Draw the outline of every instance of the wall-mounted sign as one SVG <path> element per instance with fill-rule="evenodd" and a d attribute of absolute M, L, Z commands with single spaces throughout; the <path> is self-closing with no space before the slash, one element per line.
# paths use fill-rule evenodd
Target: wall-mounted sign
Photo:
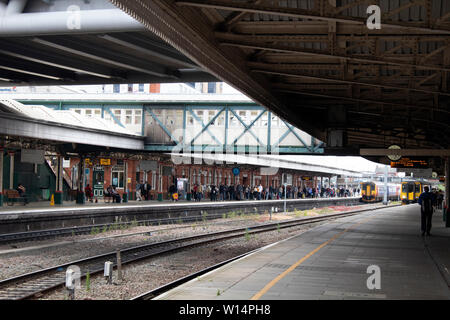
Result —
<path fill-rule="evenodd" d="M 411 174 L 412 172 L 412 176 L 415 178 L 431 178 L 432 176 L 432 169 L 430 168 L 425 169 L 411 168 L 399 168 L 398 171 L 400 172 L 404 172 L 408 174 Z"/>
<path fill-rule="evenodd" d="M 93 165 L 93 164 L 90 158 L 86 158 L 85 161 L 85 165 Z"/>
<path fill-rule="evenodd" d="M 238 176 L 240 173 L 240 169 L 238 167 L 234 167 L 232 170 L 232 173 L 235 175 L 233 176 Z"/>
<path fill-rule="evenodd" d="M 100 165 L 111 165 L 111 159 L 108 159 L 100 158 Z"/>
<path fill-rule="evenodd" d="M 26 149 L 22 149 L 21 152 L 21 162 L 26 163 L 40 164 L 44 163 L 44 157 L 45 151 L 43 150 Z"/>
<path fill-rule="evenodd" d="M 307 181 L 311 180 L 313 178 L 310 176 L 302 176 L 301 179 Z"/>
<path fill-rule="evenodd" d="M 391 164 L 391 168 L 426 168 L 430 167 L 429 162 L 424 159 L 404 158 L 403 158 L 398 161 L 392 161 Z"/>
<path fill-rule="evenodd" d="M 70 168 L 70 158 L 68 159 L 64 158 L 63 161 L 63 168 Z"/>
<path fill-rule="evenodd" d="M 157 171 L 158 164 L 157 161 L 153 160 L 141 160 L 139 163 L 139 169 L 142 171 Z"/>

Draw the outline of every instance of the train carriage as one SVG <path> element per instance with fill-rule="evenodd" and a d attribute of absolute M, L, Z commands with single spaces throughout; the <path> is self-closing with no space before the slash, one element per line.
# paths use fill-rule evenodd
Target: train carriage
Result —
<path fill-rule="evenodd" d="M 372 202 L 376 202 L 383 201 L 384 197 L 385 189 L 385 184 L 381 182 L 362 182 L 361 185 L 361 201 L 369 203 Z M 398 200 L 400 195 L 400 184 L 388 183 L 387 196 L 388 200 Z"/>

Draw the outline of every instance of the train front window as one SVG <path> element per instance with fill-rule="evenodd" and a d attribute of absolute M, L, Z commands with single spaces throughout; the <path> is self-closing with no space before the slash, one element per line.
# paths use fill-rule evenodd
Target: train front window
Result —
<path fill-rule="evenodd" d="M 403 184 L 402 187 L 402 192 L 406 193 L 413 192 L 414 190 L 414 185 L 412 184 Z"/>

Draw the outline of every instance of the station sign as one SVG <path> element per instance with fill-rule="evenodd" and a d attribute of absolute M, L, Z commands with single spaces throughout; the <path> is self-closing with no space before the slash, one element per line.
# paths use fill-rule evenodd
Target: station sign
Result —
<path fill-rule="evenodd" d="M 44 154 L 45 156 L 45 150 L 26 149 L 22 149 L 21 152 L 21 162 L 26 163 L 40 164 L 44 163 L 45 159 Z"/>
<path fill-rule="evenodd" d="M 430 165 L 427 160 L 423 159 L 409 158 L 401 158 L 400 160 L 396 161 L 391 161 L 390 166 L 391 164 L 391 168 L 420 168 L 425 169 L 430 167 Z"/>
<path fill-rule="evenodd" d="M 307 181 L 308 181 L 312 180 L 312 177 L 310 176 L 302 176 L 301 179 Z"/>

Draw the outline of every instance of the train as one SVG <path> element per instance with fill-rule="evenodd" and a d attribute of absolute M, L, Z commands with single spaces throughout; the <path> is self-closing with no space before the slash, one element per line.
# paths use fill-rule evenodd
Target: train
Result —
<path fill-rule="evenodd" d="M 416 203 L 423 189 L 423 183 L 418 181 L 405 181 L 401 183 L 401 193 L 400 197 L 401 197 L 402 204 Z"/>
<path fill-rule="evenodd" d="M 384 197 L 385 190 L 385 186 L 384 182 L 370 181 L 372 182 L 361 182 L 361 201 L 364 202 L 369 203 L 383 201 Z M 398 200 L 400 196 L 401 184 L 399 183 L 388 183 L 388 191 L 387 196 L 388 200 Z"/>

